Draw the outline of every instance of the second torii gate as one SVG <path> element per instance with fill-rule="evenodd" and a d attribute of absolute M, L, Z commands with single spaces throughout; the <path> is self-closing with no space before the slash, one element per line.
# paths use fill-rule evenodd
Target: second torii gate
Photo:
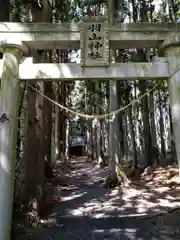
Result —
<path fill-rule="evenodd" d="M 30 83 L 38 80 L 45 81 L 57 79 L 68 81 L 88 79 L 102 79 L 113 80 L 130 79 L 128 80 L 168 79 L 175 143 L 178 161 L 180 162 L 180 58 L 180 24 L 142 23 L 117 24 L 113 25 L 108 23 L 107 19 L 99 17 L 79 24 L 19 23 L 0 23 L 0 48 L 3 53 L 3 58 L 1 62 L 0 73 L 1 82 L 0 91 L 0 239 L 5 240 L 9 239 L 12 208 L 13 188 L 14 176 L 13 178 L 17 133 L 18 111 L 19 106 L 20 86 L 20 80 L 28 80 Z M 109 49 L 128 48 L 142 48 L 144 47 L 160 47 L 164 48 L 166 57 L 150 63 L 111 63 L 109 53 Z M 34 64 L 32 59 L 26 59 L 23 63 L 19 64 L 22 55 L 29 56 L 30 50 L 44 49 L 72 49 L 75 48 L 81 48 L 81 64 L 56 64 L 50 63 L 38 64 Z"/>

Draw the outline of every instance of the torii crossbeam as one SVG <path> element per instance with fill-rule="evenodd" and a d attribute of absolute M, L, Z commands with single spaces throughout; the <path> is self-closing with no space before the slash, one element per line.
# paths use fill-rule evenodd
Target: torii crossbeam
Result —
<path fill-rule="evenodd" d="M 69 49 L 80 48 L 80 32 L 82 27 L 84 23 L 77 24 L 73 23 L 52 24 L 48 23 L 12 23 L 6 22 L 4 23 L 0 23 L 0 42 L 10 42 L 13 38 L 14 42 L 23 42 L 28 48 L 33 49 L 50 49 L 54 48 L 59 49 Z M 111 49 L 126 48 L 128 49 L 133 48 L 152 47 L 156 47 L 171 35 L 174 34 L 180 37 L 180 23 L 121 23 L 113 25 L 108 23 L 109 44 Z"/>
<path fill-rule="evenodd" d="M 168 63 L 166 58 L 160 58 L 162 62 L 144 63 L 118 63 L 110 64 L 109 68 L 104 68 L 100 67 L 100 68 L 95 67 L 87 68 L 83 69 L 80 64 L 70 63 L 69 64 L 63 63 L 64 64 L 56 63 L 45 63 L 33 64 L 33 58 L 27 58 L 19 67 L 19 80 L 27 80 L 31 83 L 41 80 L 46 81 L 58 80 L 63 81 L 71 81 L 91 79 L 108 80 L 112 79 L 121 80 L 163 80 L 168 79 L 169 75 L 168 68 Z M 0 63 L 0 78 L 3 71 L 3 59 Z"/>

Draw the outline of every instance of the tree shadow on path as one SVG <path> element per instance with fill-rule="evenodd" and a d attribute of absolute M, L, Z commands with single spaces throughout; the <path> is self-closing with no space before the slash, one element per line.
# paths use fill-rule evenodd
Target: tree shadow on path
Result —
<path fill-rule="evenodd" d="M 122 190 L 120 187 L 113 190 L 105 189 L 102 185 L 103 180 L 107 175 L 107 169 L 99 169 L 88 163 L 80 162 L 82 163 L 77 164 L 75 169 L 65 175 L 63 181 L 67 183 L 62 186 L 60 177 L 56 179 L 53 189 L 53 196 L 51 199 L 51 208 L 47 218 L 43 220 L 42 228 L 38 229 L 29 229 L 26 233 L 16 239 L 33 239 L 46 240 L 50 239 L 73 240 L 87 240 L 96 239 L 100 240 L 131 239 L 131 240 L 138 239 L 173 239 L 179 239 L 179 232 L 180 226 L 179 215 L 180 211 L 167 215 L 165 219 L 160 216 L 155 218 L 147 218 L 138 213 L 136 206 L 132 202 L 129 206 L 122 200 Z M 124 205 L 126 204 L 126 211 L 124 211 Z"/>

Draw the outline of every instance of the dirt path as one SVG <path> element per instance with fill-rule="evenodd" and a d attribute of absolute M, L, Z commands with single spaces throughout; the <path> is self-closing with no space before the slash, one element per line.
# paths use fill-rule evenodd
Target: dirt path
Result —
<path fill-rule="evenodd" d="M 18 240 L 34 239 L 33 240 L 86 240 L 132 240 L 137 239 L 142 240 L 162 240 L 176 240 L 180 239 L 180 210 L 171 213 L 149 219 L 148 212 L 146 218 L 137 212 L 137 208 L 132 204 L 126 207 L 126 211 L 123 211 L 123 204 L 125 204 L 122 199 L 121 191 L 120 189 L 112 190 L 105 189 L 102 185 L 102 178 L 106 175 L 106 171 L 95 168 L 90 164 L 80 163 L 77 168 L 66 176 L 68 186 L 57 185 L 54 191 L 53 200 L 53 207 L 51 212 L 48 217 L 48 226 L 38 229 L 32 230 L 28 230 L 27 233 L 17 237 Z"/>

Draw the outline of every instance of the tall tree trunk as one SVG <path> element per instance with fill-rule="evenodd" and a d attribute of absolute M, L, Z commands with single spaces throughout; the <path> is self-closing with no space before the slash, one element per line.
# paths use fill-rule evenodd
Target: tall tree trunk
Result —
<path fill-rule="evenodd" d="M 12 11 L 11 9 L 10 17 L 10 21 L 13 22 L 20 22 L 21 8 L 21 4 L 19 0 L 15 0 L 14 3 L 14 7 L 13 5 L 14 9 Z"/>
<path fill-rule="evenodd" d="M 118 133 L 119 149 L 119 154 L 121 160 L 123 158 L 125 154 L 124 147 L 124 133 L 123 120 L 123 116 L 124 112 L 120 112 L 117 116 L 118 120 L 118 129 L 119 135 Z M 121 81 L 117 81 L 117 104 L 118 108 L 122 107 L 122 97 L 123 91 L 124 89 L 122 85 L 124 83 Z"/>
<path fill-rule="evenodd" d="M 36 221 L 39 217 L 42 212 L 43 201 L 44 183 L 44 168 L 45 170 L 44 163 L 44 131 L 43 122 L 44 124 L 43 117 L 43 109 L 44 99 L 35 91 L 28 87 L 28 125 L 27 138 L 25 156 L 25 176 L 26 198 L 27 204 L 29 215 L 30 219 L 26 219 L 31 222 L 31 216 L 33 217 L 32 221 Z M 38 90 L 43 91 L 43 84 L 38 82 L 34 87 L 38 88 Z"/>
<path fill-rule="evenodd" d="M 112 116 L 110 120 L 109 118 L 109 172 L 110 182 L 112 182 L 116 181 L 117 176 L 116 174 L 116 170 L 117 164 L 119 164 L 118 148 L 117 137 L 117 114 L 116 116 Z M 117 98 L 116 85 L 116 81 L 112 80 L 110 80 L 110 95 L 109 106 L 110 112 L 111 112 L 117 108 Z"/>
<path fill-rule="evenodd" d="M 66 110 L 65 115 L 65 158 L 67 162 L 69 159 L 69 133 L 70 127 L 69 114 Z M 65 106 L 68 107 L 70 102 L 70 97 L 69 97 L 71 89 L 70 90 L 70 85 L 66 84 L 66 97 L 65 102 L 66 102 Z"/>
<path fill-rule="evenodd" d="M 171 22 L 175 22 L 176 20 L 176 18 L 174 10 L 174 1 L 172 0 L 167 0 L 168 4 L 169 11 L 169 15 Z"/>
<path fill-rule="evenodd" d="M 129 123 L 129 127 L 131 138 L 132 146 L 132 150 L 133 164 L 133 168 L 135 171 L 138 167 L 138 162 L 137 155 L 136 144 L 135 135 L 133 122 L 132 109 L 133 108 L 129 107 L 128 110 Z"/>
<path fill-rule="evenodd" d="M 171 141 L 171 146 L 172 158 L 172 162 L 178 161 L 177 160 L 177 156 L 175 147 L 174 134 L 173 130 L 172 117 L 171 112 L 171 108 L 169 105 L 169 109 L 170 123 L 170 127 Z"/>
<path fill-rule="evenodd" d="M 64 110 L 60 109 L 59 114 L 59 138 L 60 146 L 59 144 L 60 150 L 59 148 L 60 156 L 62 161 L 65 161 L 66 143 L 66 128 L 69 126 L 65 123 L 67 123 L 67 114 Z M 68 91 L 67 90 L 67 83 L 66 83 L 62 81 L 60 85 L 59 101 L 63 106 L 67 106 Z M 60 50 L 60 59 L 59 59 L 61 63 L 68 63 L 68 51 L 66 50 Z"/>
<path fill-rule="evenodd" d="M 158 151 L 157 141 L 156 132 L 155 118 L 154 109 L 154 101 L 153 97 L 154 95 L 152 91 L 149 94 L 149 109 L 150 119 L 151 135 L 152 143 L 152 147 L 154 154 L 155 159 L 157 164 L 159 163 L 159 158 L 158 154 L 156 154 Z"/>
<path fill-rule="evenodd" d="M 52 125 L 52 103 L 48 100 L 45 99 L 44 102 L 44 121 L 45 139 L 45 161 L 49 164 L 47 165 L 51 165 L 51 143 Z M 52 82 L 48 82 L 44 84 L 44 94 L 51 99 L 53 98 L 52 89 Z M 46 177 L 48 177 L 47 175 Z"/>
<path fill-rule="evenodd" d="M 92 122 L 91 127 L 91 144 L 92 152 L 91 150 L 92 155 L 91 153 L 92 160 L 96 160 L 97 153 L 96 149 L 97 151 L 96 146 L 97 148 L 96 143 L 96 120 L 95 118 Z M 91 109 L 92 109 L 92 115 L 95 115 L 95 107 L 93 106 Z M 94 102 L 93 104 L 94 105 Z"/>
<path fill-rule="evenodd" d="M 28 124 L 26 148 L 25 157 L 25 175 L 26 197 L 26 201 L 28 213 L 27 216 L 27 223 L 37 222 L 37 221 L 42 214 L 44 209 L 44 194 L 45 172 L 45 150 L 44 145 L 45 141 L 44 124 L 44 112 L 43 114 L 44 106 L 44 98 L 35 91 L 33 91 L 29 86 L 28 91 Z M 33 22 L 39 22 L 50 21 L 51 9 L 48 1 L 44 0 L 40 8 L 38 4 L 32 6 L 32 18 Z M 39 82 L 33 86 L 42 92 L 44 92 L 44 83 Z M 35 55 L 37 61 L 42 61 L 41 57 L 42 51 L 38 51 Z"/>
<path fill-rule="evenodd" d="M 161 147 L 161 153 L 164 158 L 165 156 L 165 149 L 164 134 L 164 127 L 163 116 L 162 105 L 162 101 L 161 97 L 160 90 L 158 90 L 159 102 L 159 112 L 160 114 L 159 119 L 160 131 Z"/>
<path fill-rule="evenodd" d="M 127 120 L 129 120 L 130 121 L 126 121 L 129 123 L 127 127 L 127 129 L 129 125 L 129 131 L 131 139 L 132 153 L 133 163 L 134 171 L 136 170 L 138 166 L 137 155 L 136 145 L 135 136 L 133 121 L 132 111 L 132 107 L 129 107 L 126 112 L 127 112 Z M 131 86 L 127 84 L 129 83 L 126 81 L 124 81 L 124 93 L 125 103 L 128 104 L 130 103 L 131 99 Z M 127 154 L 129 157 L 129 146 L 128 148 Z M 128 139 L 128 135 L 127 138 L 125 139 Z"/>
<path fill-rule="evenodd" d="M 130 1 L 132 2 L 132 7 L 133 11 L 132 12 L 133 18 L 133 22 L 136 22 L 138 19 L 138 14 L 137 1 L 135 0 Z"/>
<path fill-rule="evenodd" d="M 119 153 L 118 153 L 121 160 L 123 158 L 125 154 L 124 147 L 124 139 L 123 141 L 124 136 L 123 119 L 123 114 L 125 114 L 124 112 L 120 112 L 116 117 L 117 117 L 118 124 L 117 129 L 118 127 L 118 147 Z M 124 91 L 124 81 L 116 81 L 117 95 L 117 107 L 120 108 L 123 106 L 122 99 L 122 98 Z M 116 58 L 118 62 L 123 62 L 124 60 L 123 54 L 124 50 L 120 49 L 119 48 Z"/>
<path fill-rule="evenodd" d="M 59 117 L 60 113 L 60 109 L 59 106 L 55 105 L 55 125 L 54 136 L 55 152 L 55 161 L 59 159 L 60 155 L 60 140 L 59 123 L 60 119 Z M 60 83 L 58 82 L 57 81 L 54 87 L 55 91 L 54 95 L 55 93 L 55 101 L 58 102 L 59 102 L 60 87 Z"/>
<path fill-rule="evenodd" d="M 150 117 L 151 127 L 152 143 L 153 146 L 157 146 L 156 130 L 155 122 L 154 111 L 154 102 L 153 98 L 153 94 L 152 90 L 149 94 L 149 105 Z"/>
<path fill-rule="evenodd" d="M 146 160 L 145 165 L 152 165 L 153 161 L 152 154 L 152 149 L 151 136 L 149 120 L 148 100 L 147 94 L 146 96 L 142 98 L 141 103 L 142 101 L 142 110 L 143 116 L 142 114 L 143 120 L 143 128 L 144 146 L 144 160 Z M 140 90 L 141 94 L 144 94 L 146 89 L 147 84 L 145 83 L 147 82 L 143 81 L 141 82 L 140 83 Z"/>
<path fill-rule="evenodd" d="M 55 106 L 55 155 L 56 161 L 61 159 L 61 156 L 63 159 L 62 152 L 62 127 L 61 129 L 62 123 L 62 109 L 59 108 L 59 106 Z M 57 102 L 61 104 L 63 104 L 62 99 L 62 93 L 61 95 L 62 87 L 62 82 L 57 81 L 54 86 L 55 91 L 55 95 L 56 101 Z M 56 63 L 62 62 L 62 58 L 60 50 L 55 50 L 54 54 L 55 60 Z"/>
<path fill-rule="evenodd" d="M 124 158 L 126 159 L 128 156 L 129 145 L 128 140 L 128 119 L 127 114 L 128 113 L 124 112 L 123 121 L 123 129 L 124 133 L 123 135 L 124 149 Z"/>
<path fill-rule="evenodd" d="M 131 139 L 132 151 L 133 164 L 134 172 L 138 167 L 137 153 L 136 146 L 135 133 L 134 129 L 133 118 L 132 111 L 132 107 L 130 107 L 127 109 L 127 113 L 129 122 L 129 130 Z M 126 103 L 128 104 L 131 100 L 130 95 L 130 91 L 128 91 L 126 95 L 127 95 L 126 98 Z"/>
<path fill-rule="evenodd" d="M 9 21 L 10 11 L 10 1 L 8 0 L 0 0 L 0 22 L 5 22 Z"/>
<path fill-rule="evenodd" d="M 102 163 L 101 153 L 100 148 L 100 123 L 99 119 L 97 119 L 96 124 L 96 160 L 98 163 Z M 95 84 L 97 85 L 95 85 L 96 93 L 96 114 L 99 115 L 100 101 L 100 96 L 99 92 L 100 88 L 99 82 L 98 80 Z"/>
<path fill-rule="evenodd" d="M 86 144 L 86 148 L 87 160 L 90 161 L 92 160 L 92 143 L 93 145 L 92 140 L 92 120 L 88 120 L 88 117 L 86 120 L 86 137 L 87 135 Z M 88 102 L 89 97 L 88 92 L 89 88 L 88 90 L 88 83 L 89 82 L 85 81 L 85 113 L 88 114 L 92 114 L 91 109 L 91 107 L 89 105 L 89 100 Z"/>
<path fill-rule="evenodd" d="M 60 156 L 60 160 L 63 161 L 65 160 L 65 111 L 61 109 L 60 108 L 59 117 L 59 130 L 60 136 L 59 134 L 60 150 L 59 148 Z M 60 87 L 59 99 L 61 104 L 65 106 L 65 100 L 66 96 L 65 87 L 65 83 L 63 82 L 61 82 Z"/>

